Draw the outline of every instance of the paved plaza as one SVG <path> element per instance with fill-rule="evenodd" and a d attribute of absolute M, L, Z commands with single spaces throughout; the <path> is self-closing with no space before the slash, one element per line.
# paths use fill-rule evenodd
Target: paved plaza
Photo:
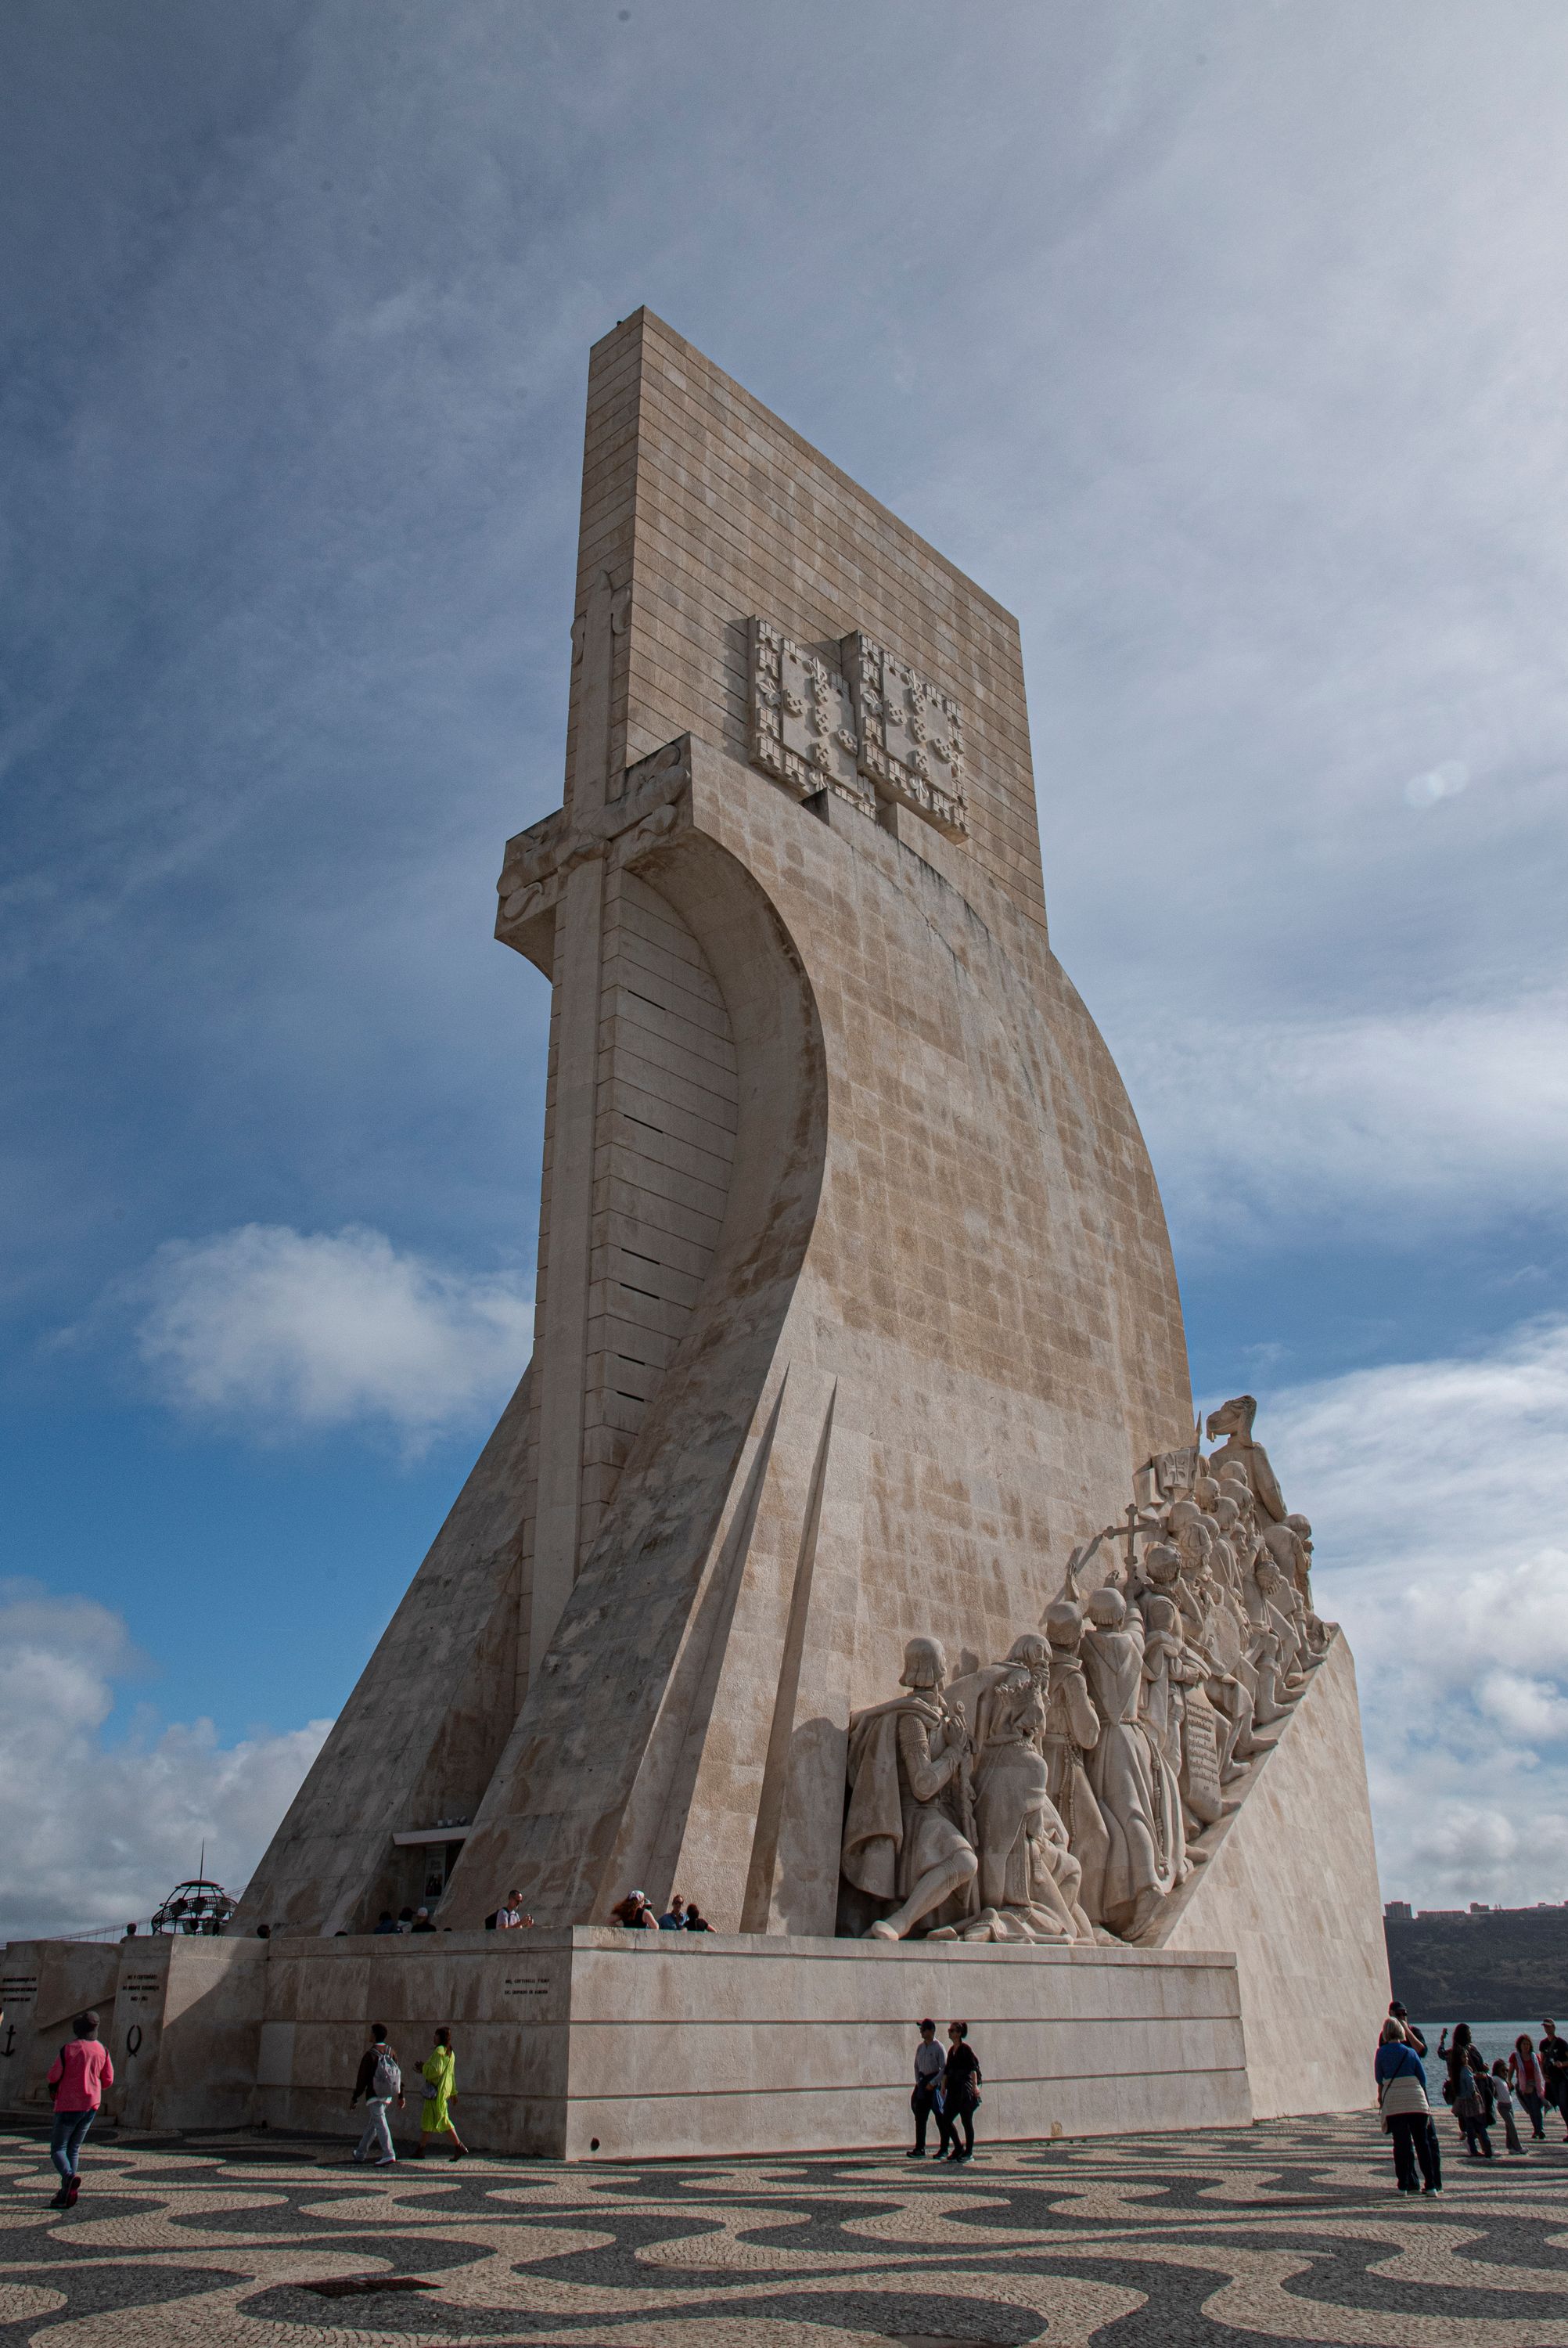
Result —
<path fill-rule="evenodd" d="M 344 2146 L 252 2136 L 89 2142 L 80 2204 L 55 2213 L 42 2130 L 13 2127 L 0 2135 L 0 2344 L 71 2348 L 408 2343 L 707 2348 L 869 2348 L 872 2343 L 1096 2343 L 1099 2348 L 1227 2348 L 1276 2340 L 1393 2348 L 1557 2348 L 1568 2342 L 1568 2147 L 1557 2140 L 1483 2168 L 1450 2156 L 1441 2199 L 1396 2199 L 1385 2147 L 1370 2118 L 1275 2122 L 1247 2129 L 990 2148 L 957 2171 L 890 2155 L 571 2168 L 483 2156 L 356 2171 Z M 359 2281 L 374 2288 L 324 2292 L 309 2286 Z"/>

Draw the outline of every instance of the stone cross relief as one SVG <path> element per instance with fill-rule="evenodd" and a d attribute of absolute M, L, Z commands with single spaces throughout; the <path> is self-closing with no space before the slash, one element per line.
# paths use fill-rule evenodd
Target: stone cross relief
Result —
<path fill-rule="evenodd" d="M 614 777 L 610 770 L 614 644 L 626 631 L 630 601 L 630 583 L 615 589 L 608 571 L 594 579 L 571 629 L 577 726 L 571 794 L 567 805 L 508 841 L 498 889 L 498 932 L 507 932 L 558 908 L 572 872 L 601 857 L 624 863 L 673 830 L 678 820 L 677 804 L 692 782 L 689 736 L 682 736 Z"/>
<path fill-rule="evenodd" d="M 851 1716 L 842 1869 L 856 1928 L 883 1938 L 1075 1942 L 1141 1941 L 1157 1937 L 1165 1904 L 1210 1854 L 1203 1840 L 1240 1806 L 1237 1788 L 1266 1756 L 1336 1633 L 1312 1609 L 1310 1523 L 1287 1510 L 1266 1451 L 1252 1437 L 1255 1400 L 1240 1395 L 1210 1415 L 1205 1434 L 1227 1438 L 1205 1459 L 1200 1440 L 1146 1463 L 1125 1517 L 1072 1551 L 1061 1591 L 999 1663 L 972 1666 L 951 1681 L 942 1643 L 924 1637 L 907 1645 L 898 1696 Z M 1078 1581 L 1100 1552 L 1109 1570 L 1085 1597 Z"/>

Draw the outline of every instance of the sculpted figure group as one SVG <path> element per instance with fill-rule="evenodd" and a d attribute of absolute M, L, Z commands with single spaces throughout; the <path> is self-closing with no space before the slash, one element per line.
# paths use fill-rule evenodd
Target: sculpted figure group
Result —
<path fill-rule="evenodd" d="M 1227 1794 L 1270 1743 L 1333 1635 L 1312 1609 L 1310 1524 L 1288 1511 L 1264 1448 L 1252 1438 L 1255 1399 L 1241 1395 L 1209 1415 L 1207 1458 L 1200 1443 L 1148 1462 L 1123 1518 L 1073 1552 L 1061 1593 L 999 1663 L 965 1669 L 949 1683 L 945 1650 L 934 1637 L 907 1643 L 899 1694 L 851 1718 L 843 1862 L 845 1881 L 884 1910 L 867 1927 L 873 1937 L 1072 1941 L 1140 1941 L 1156 1934 L 1163 1903 L 1206 1857 L 1201 1838 L 1238 1799 Z"/>

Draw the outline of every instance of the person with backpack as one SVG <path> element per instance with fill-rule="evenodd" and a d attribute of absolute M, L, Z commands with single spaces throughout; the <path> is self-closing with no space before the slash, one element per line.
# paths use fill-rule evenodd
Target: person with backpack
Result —
<path fill-rule="evenodd" d="M 114 2075 L 109 2054 L 98 2038 L 99 2015 L 90 2008 L 74 2021 L 74 2040 L 62 2046 L 47 2075 L 47 2085 L 55 2106 L 49 2154 L 62 2182 L 50 2205 L 56 2208 L 74 2207 L 79 2192 L 78 2157 L 83 2142 L 101 2106 L 102 2088 L 113 2085 Z"/>
<path fill-rule="evenodd" d="M 972 2158 L 974 2148 L 973 2113 L 980 2102 L 981 2072 L 978 2059 L 968 2043 L 968 2024 L 955 2021 L 948 2025 L 949 2050 L 944 2065 L 942 2110 L 938 2120 L 943 2137 L 938 2155 L 959 2163 Z M 959 2147 L 958 2134 L 961 2127 L 964 2138 L 963 2148 Z"/>
<path fill-rule="evenodd" d="M 1440 2162 L 1435 2130 L 1431 2127 L 1424 2066 L 1399 2018 L 1392 2015 L 1384 2023 L 1374 2068 L 1383 2129 L 1391 2137 L 1398 2191 L 1436 2194 L 1441 2191 Z M 1418 2185 L 1418 2162 L 1422 2181 Z"/>
<path fill-rule="evenodd" d="M 1481 2050 L 1471 2042 L 1464 2050 L 1463 2061 L 1457 2073 L 1453 2109 L 1465 2136 L 1469 2155 L 1471 2158 L 1493 2158 L 1494 2153 L 1488 2132 L 1493 2117 L 1494 2105 L 1491 2078 Z"/>
<path fill-rule="evenodd" d="M 405 2107 L 401 2068 L 384 2024 L 377 2024 L 372 2026 L 372 2043 L 362 2057 L 350 2107 L 364 2097 L 368 2120 L 354 2157 L 354 2162 L 379 2166 L 395 2165 L 396 2157 L 390 2132 L 389 2109 L 395 2101 L 400 2111 Z"/>
<path fill-rule="evenodd" d="M 1459 2102 L 1468 2076 L 1468 2054 L 1472 2040 L 1469 2024 L 1461 2023 L 1454 2028 L 1451 2043 L 1446 2025 L 1440 2035 L 1438 2058 L 1444 2063 L 1446 2074 L 1441 2089 L 1443 2100 L 1452 2109 L 1460 2135 L 1468 2139 L 1465 2125 L 1459 2112 Z"/>

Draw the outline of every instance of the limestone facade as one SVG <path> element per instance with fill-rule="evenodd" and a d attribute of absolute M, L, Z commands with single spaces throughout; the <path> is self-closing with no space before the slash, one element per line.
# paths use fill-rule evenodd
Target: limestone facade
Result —
<path fill-rule="evenodd" d="M 597 347 L 591 365 L 565 804 L 507 847 L 497 931 L 553 982 L 535 1365 L 251 1887 L 242 1919 L 325 1931 L 367 1926 L 391 1887 L 390 1834 L 467 1814 L 466 1838 L 438 1921 L 471 1927 L 515 1884 L 541 1924 L 600 1921 L 627 1886 L 689 1888 L 722 1929 L 831 1935 L 838 1914 L 838 1814 L 850 1713 L 876 1695 L 885 1653 L 927 1630 L 989 1657 L 1039 1612 L 1042 1570 L 1116 1507 L 1134 1464 L 1185 1437 L 1192 1419 L 1178 1295 L 1158 1193 L 1124 1087 L 1048 942 L 1017 627 L 1007 613 L 664 326 L 641 313 Z M 762 626 L 807 662 L 770 712 L 756 664 Z M 792 733 L 797 767 L 755 756 L 769 716 Z"/>
<path fill-rule="evenodd" d="M 99 1968 L 128 2056 L 127 2103 L 154 2126 L 189 2125 L 192 2077 L 208 2063 L 208 2117 L 323 2127 L 346 2094 L 367 2023 L 463 2034 L 474 2141 L 569 2157 L 892 2143 L 903 2127 L 911 2019 L 958 2015 L 987 2033 L 989 2134 L 1154 2127 L 1358 2104 L 1386 1976 L 1350 1657 L 1310 1608 L 1310 1527 L 1287 1514 L 1243 1396 L 1194 1428 L 1176 1282 L 1158 1190 L 1124 1086 L 1048 941 L 1017 625 L 1000 607 L 659 321 L 639 312 L 592 354 L 564 803 L 506 846 L 496 932 L 551 983 L 534 1358 L 220 1941 L 109 1955 L 10 1951 L 51 2015 Z M 611 1905 L 631 1888 L 700 1900 L 711 1937 L 606 1931 Z M 375 1916 L 428 1879 L 437 1937 L 367 1939 Z M 515 1888 L 537 1929 L 493 1937 L 477 1929 Z M 37 2032 L 4 2093 L 27 2095 Z"/>

